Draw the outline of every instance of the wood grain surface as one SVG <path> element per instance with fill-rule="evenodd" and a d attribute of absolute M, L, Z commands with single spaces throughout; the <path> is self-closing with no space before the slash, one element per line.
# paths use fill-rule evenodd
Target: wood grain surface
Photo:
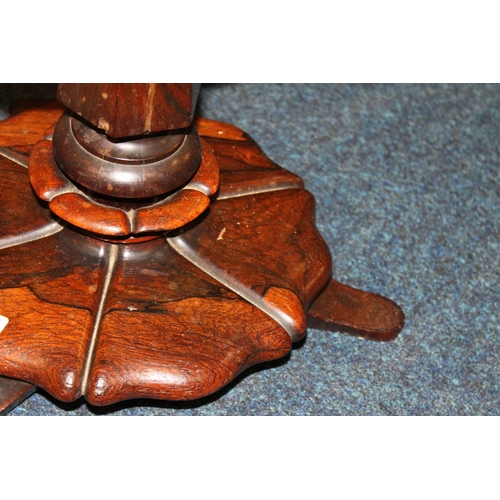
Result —
<path fill-rule="evenodd" d="M 187 127 L 191 124 L 199 91 L 199 84 L 157 84 L 153 83 L 123 84 L 59 84 L 57 97 L 60 102 L 95 126 L 102 129 L 111 137 L 126 137 Z"/>
<path fill-rule="evenodd" d="M 125 245 L 93 239 L 70 225 L 60 223 L 30 187 L 27 168 L 0 150 L 0 183 L 3 209 L 0 215 L 0 315 L 7 319 L 0 337 L 0 375 L 37 384 L 62 401 L 71 401 L 83 396 L 94 405 L 104 405 L 135 397 L 180 400 L 201 398 L 220 389 L 250 365 L 283 357 L 290 351 L 292 341 L 302 338 L 307 324 L 327 328 L 344 327 L 366 337 L 387 340 L 395 336 L 404 319 L 399 308 L 386 299 L 347 287 L 331 280 L 331 256 L 314 223 L 314 201 L 298 177 L 271 162 L 250 137 L 235 127 L 207 120 L 198 120 L 204 148 L 210 157 L 210 168 L 193 180 L 193 192 L 212 200 L 207 210 L 185 227 L 154 240 Z M 7 121 L 12 123 L 11 133 L 2 136 L 0 123 L 0 144 L 20 154 L 29 153 L 34 143 L 42 139 L 61 109 L 48 108 L 44 111 L 26 111 Z M 22 142 L 23 132 L 37 116 L 39 127 Z M 219 189 L 214 176 L 215 162 L 220 170 Z M 106 219 L 96 215 L 97 224 Z M 84 213 L 88 206 L 74 211 Z"/>
<path fill-rule="evenodd" d="M 331 279 L 327 286 L 315 300 L 308 311 L 308 327 L 329 331 L 338 330 L 351 335 L 372 340 L 389 341 L 395 338 L 404 326 L 405 317 L 400 307 L 392 301 L 382 296 L 353 288 Z"/>
<path fill-rule="evenodd" d="M 97 201 L 70 181 L 59 168 L 53 156 L 51 140 L 41 140 L 33 146 L 29 159 L 29 179 L 36 194 L 43 200 L 49 202 L 49 207 L 54 214 L 76 227 L 95 234 L 116 237 L 149 232 L 167 231 L 179 228 L 199 216 L 208 206 L 210 202 L 209 196 L 216 193 L 219 183 L 219 173 L 216 159 L 209 146 L 205 144 L 199 169 L 185 187 L 155 203 L 141 202 L 135 199 L 135 203 L 113 199 Z"/>
<path fill-rule="evenodd" d="M 55 101 L 37 105 L 36 107 L 26 110 L 4 121 L 0 121 L 0 146 L 8 147 L 14 150 L 26 153 L 31 150 L 31 146 L 38 141 L 43 139 L 48 129 L 54 125 L 65 110 L 64 106 Z"/>
<path fill-rule="evenodd" d="M 196 118 L 195 124 L 205 144 L 215 154 L 220 174 L 220 185 L 216 198 L 221 199 L 277 190 L 304 187 L 302 179 L 271 161 L 253 139 L 243 131 L 231 125 L 201 118 Z"/>
<path fill-rule="evenodd" d="M 44 388 L 60 400 L 71 401 L 81 396 L 81 380 L 96 313 L 102 279 L 102 263 L 103 243 L 63 229 L 57 234 L 22 245 L 6 248 L 0 251 L 0 314 L 10 320 L 0 336 L 0 374 L 27 381 Z"/>
<path fill-rule="evenodd" d="M 53 133 L 52 139 L 53 156 L 59 167 L 72 181 L 92 191 L 103 195 L 126 199 L 155 197 L 171 192 L 188 182 L 199 168 L 202 153 L 200 139 L 195 127 L 183 129 L 177 133 L 164 133 L 146 137 L 142 136 L 119 140 L 114 140 L 68 111 L 59 119 Z"/>
<path fill-rule="evenodd" d="M 50 202 L 53 197 L 63 192 L 77 191 L 77 189 L 62 172 L 58 167 L 54 159 L 52 149 L 52 142 L 48 140 L 40 140 L 32 148 L 29 158 L 29 170 L 30 182 L 38 197 L 45 201 Z"/>
<path fill-rule="evenodd" d="M 0 155 L 0 186 L 2 209 L 0 220 L 0 248 L 28 242 L 63 229 L 51 215 L 46 205 L 35 196 L 29 182 L 27 169 Z"/>
<path fill-rule="evenodd" d="M 187 259 L 272 316 L 288 331 L 293 340 L 298 340 L 304 335 L 306 326 L 306 312 L 311 302 L 325 285 L 331 273 L 331 260 L 329 251 L 314 224 L 314 197 L 304 189 L 291 189 L 220 200 L 211 205 L 202 222 L 188 227 L 177 236 L 172 236 L 169 240 L 172 246 Z"/>
<path fill-rule="evenodd" d="M 183 226 L 203 213 L 210 203 L 210 199 L 203 193 L 197 190 L 187 189 L 183 189 L 160 203 L 146 208 L 138 209 L 135 214 L 134 233 L 138 234 L 142 232 L 172 230 Z"/>
<path fill-rule="evenodd" d="M 93 404 L 107 404 L 124 399 L 143 397 L 167 399 L 194 399 L 211 393 L 226 384 L 249 365 L 285 356 L 291 348 L 290 338 L 283 328 L 265 314 L 195 267 L 173 251 L 163 238 L 139 245 L 122 246 L 110 289 L 96 347 L 86 398 Z"/>
<path fill-rule="evenodd" d="M 31 381 L 63 401 L 71 401 L 83 395 L 92 403 L 100 405 L 137 397 L 176 399 L 194 399 L 213 392 L 225 385 L 244 369 L 254 364 L 285 356 L 291 348 L 291 339 L 287 332 L 269 316 L 191 264 L 173 250 L 165 239 L 127 246 L 115 245 L 92 239 L 61 225 L 61 232 L 26 244 L 15 242 L 0 252 L 0 313 L 9 318 L 0 347 L 0 372 L 5 375 Z M 9 195 L 4 200 L 6 206 L 17 207 L 21 196 L 30 200 L 37 210 L 29 210 L 24 216 L 22 231 L 26 234 L 34 224 L 55 223 L 48 208 L 34 196 L 28 182 L 26 169 L 2 157 L 2 178 L 9 188 Z M 214 160 L 210 160 L 208 169 L 194 180 L 207 192 L 213 193 L 217 185 L 214 175 Z M 13 221 L 5 219 L 6 239 Z"/>

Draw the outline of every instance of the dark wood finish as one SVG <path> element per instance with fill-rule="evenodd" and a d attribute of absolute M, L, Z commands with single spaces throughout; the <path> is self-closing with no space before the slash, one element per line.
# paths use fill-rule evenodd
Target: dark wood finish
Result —
<path fill-rule="evenodd" d="M 134 232 L 137 233 L 164 230 L 172 230 L 183 226 L 203 213 L 208 206 L 210 202 L 209 198 L 203 193 L 196 190 L 187 189 L 183 189 L 164 201 L 151 207 L 137 210 L 135 217 L 135 221 Z"/>
<path fill-rule="evenodd" d="M 7 378 L 5 377 L 0 377 L 0 416 L 5 415 L 23 401 L 36 391 L 36 386 L 25 382 Z"/>
<path fill-rule="evenodd" d="M 109 404 L 124 399 L 143 397 L 178 400 L 193 399 L 209 394 L 222 387 L 248 366 L 281 357 L 288 353 L 291 347 L 290 337 L 275 321 L 212 278 L 199 270 L 173 251 L 164 239 L 159 239 L 145 244 L 120 247 L 115 269 L 97 342 L 86 398 L 95 405 Z"/>
<path fill-rule="evenodd" d="M 211 145 L 207 141 L 201 140 L 202 150 L 202 156 L 200 166 L 198 170 L 187 186 L 187 188 L 197 190 L 209 196 L 215 195 L 219 187 L 219 166 L 216 158 L 212 151 Z"/>
<path fill-rule="evenodd" d="M 52 142 L 49 140 L 41 140 L 35 144 L 29 157 L 29 174 L 31 184 L 35 192 L 42 200 L 50 202 L 55 197 L 63 193 L 79 191 L 64 175 L 58 167 L 54 159 L 52 149 Z"/>
<path fill-rule="evenodd" d="M 85 148 L 93 155 L 108 161 L 128 165 L 141 165 L 155 162 L 172 154 L 180 148 L 185 138 L 185 134 L 164 134 L 149 136 L 141 136 L 128 140 L 112 140 L 101 130 L 90 127 L 77 117 L 72 117 L 68 111 L 63 119 L 66 126 L 66 132 L 72 134 L 78 144 Z"/>
<path fill-rule="evenodd" d="M 36 107 L 22 112 L 4 121 L 0 121 L 0 145 L 18 151 L 25 153 L 29 152 L 33 144 L 44 138 L 46 133 L 50 127 L 54 125 L 63 113 L 65 109 L 62 105 L 55 101 L 44 104 L 40 104 Z"/>
<path fill-rule="evenodd" d="M 71 401 L 81 396 L 81 382 L 99 300 L 99 290 L 102 280 L 101 249 L 104 243 L 64 230 L 55 235 L 23 245 L 7 248 L 0 252 L 0 314 L 10 319 L 0 338 L 0 374 L 10 377 L 25 380 L 42 387 L 62 401 Z"/>
<path fill-rule="evenodd" d="M 53 156 L 58 166 L 72 182 L 100 195 L 126 199 L 157 197 L 171 193 L 189 181 L 199 168 L 202 154 L 199 137 L 195 127 L 191 126 L 199 88 L 196 84 L 60 84 L 57 93 L 59 100 L 73 112 L 68 111 L 59 120 L 53 134 Z M 80 206 L 76 201 L 81 198 L 71 194 L 72 209 Z M 106 235 L 116 235 L 117 224 Z M 57 200 L 53 206 L 60 209 L 61 201 Z M 97 224 L 86 222 L 86 229 Z"/>
<path fill-rule="evenodd" d="M 77 193 L 63 193 L 54 198 L 49 205 L 50 209 L 57 215 L 77 227 L 96 234 L 110 236 L 127 236 L 133 231 L 129 219 L 124 211 L 116 208 L 101 205 L 92 202 L 89 198 Z"/>
<path fill-rule="evenodd" d="M 86 237 L 68 229 L 57 234 L 24 245 L 21 253 L 17 245 L 0 251 L 0 313 L 9 318 L 9 324 L 0 339 L 0 370 L 2 374 L 25 379 L 43 388 L 62 401 L 71 401 L 83 395 L 94 404 L 106 404 L 133 397 L 189 399 L 203 396 L 217 390 L 250 365 L 283 356 L 290 350 L 291 340 L 287 332 L 268 316 L 192 265 L 173 251 L 164 239 L 130 246 L 113 245 Z M 15 190 L 6 204 L 15 204 L 17 199 Z"/>
<path fill-rule="evenodd" d="M 204 143 L 214 154 L 218 165 L 221 180 L 217 198 L 221 199 L 284 189 L 304 187 L 302 179 L 271 161 L 253 139 L 241 130 L 231 125 L 201 118 L 195 119 L 195 124 Z"/>
<path fill-rule="evenodd" d="M 380 341 L 389 341 L 394 339 L 404 326 L 405 317 L 400 307 L 392 301 L 382 296 L 353 288 L 331 279 L 327 286 L 315 300 L 309 309 L 307 322 L 309 327 L 328 331 L 337 330 L 362 338 Z"/>
<path fill-rule="evenodd" d="M 210 138 L 215 139 L 220 139 L 226 141 L 230 140 L 235 141 L 246 141 L 250 140 L 248 135 L 242 130 L 230 124 L 225 123 L 212 120 L 201 117 L 196 117 L 195 122 L 197 128 L 201 136 L 204 136 L 206 140 Z"/>
<path fill-rule="evenodd" d="M 314 200 L 311 194 L 302 189 L 268 192 L 221 200 L 211 205 L 209 212 L 201 224 L 196 224 L 169 240 L 172 246 L 187 259 L 266 312 L 283 326 L 295 341 L 304 335 L 306 327 L 306 315 L 309 305 L 326 283 L 331 274 L 331 258 L 327 247 L 314 225 Z"/>
<path fill-rule="evenodd" d="M 167 231 L 179 228 L 198 217 L 208 206 L 210 202 L 209 196 L 216 193 L 219 183 L 219 175 L 217 161 L 207 142 L 202 153 L 200 166 L 190 182 L 181 190 L 155 203 L 137 203 L 133 205 L 118 202 L 110 203 L 105 200 L 96 201 L 69 180 L 61 171 L 56 163 L 52 151 L 52 142 L 48 140 L 41 140 L 34 145 L 29 158 L 29 176 L 34 191 L 43 200 L 49 202 L 50 209 L 58 216 L 75 226 L 97 235 L 120 237 L 155 231 Z"/>
<path fill-rule="evenodd" d="M 191 399 L 210 394 L 226 384 L 248 366 L 284 356 L 291 349 L 290 335 L 269 316 L 178 255 L 164 239 L 128 246 L 115 245 L 85 237 L 69 229 L 63 229 L 60 233 L 23 245 L 23 252 L 16 246 L 5 248 L 0 254 L 0 296 L 4 313 L 10 320 L 0 344 L 0 372 L 5 375 L 22 378 L 36 384 L 63 401 L 71 401 L 83 395 L 94 404 L 104 404 L 135 397 Z M 211 194 L 217 188 L 215 158 L 207 151 L 206 167 L 193 182 Z M 4 159 L 4 177 L 9 177 L 12 166 L 26 175 L 26 170 Z M 18 198 L 15 184 L 6 205 L 16 205 Z M 44 215 L 50 214 L 46 208 L 40 207 Z M 185 190 L 191 192 L 207 197 L 199 191 Z M 26 182 L 19 184 L 29 190 Z"/>
<path fill-rule="evenodd" d="M 400 309 L 387 299 L 354 289 L 330 280 L 331 256 L 314 223 L 314 198 L 304 190 L 301 179 L 270 161 L 251 138 L 235 127 L 207 120 L 197 120 L 203 143 L 203 155 L 200 169 L 184 187 L 161 201 L 126 212 L 111 205 L 100 205 L 64 178 L 51 157 L 49 139 L 35 146 L 29 165 L 35 191 L 47 201 L 37 199 L 29 184 L 25 153 L 29 153 L 36 139 L 50 138 L 55 112 L 48 108 L 46 115 L 38 113 L 42 126 L 24 143 L 21 138 L 23 128 L 34 116 L 28 112 L 19 114 L 9 137 L 0 139 L 0 185 L 3 189 L 3 210 L 0 216 L 0 315 L 9 319 L 0 336 L 0 375 L 23 380 L 41 387 L 62 401 L 71 401 L 83 396 L 92 404 L 103 405 L 130 398 L 195 399 L 217 391 L 248 366 L 287 355 L 293 342 L 303 337 L 306 326 L 351 329 L 351 333 L 380 340 L 392 339 L 405 321 Z M 59 223 L 48 205 L 58 214 L 65 212 L 86 220 L 76 225 L 87 229 L 89 219 L 108 228 L 114 225 L 107 218 L 112 208 L 125 216 L 116 233 L 144 230 L 146 234 L 133 245 L 125 245 L 93 238 L 77 227 Z M 161 235 L 165 222 L 171 215 L 187 225 L 165 235 Z M 99 214 L 89 200 L 108 211 Z"/>
<path fill-rule="evenodd" d="M 138 84 L 59 84 L 57 97 L 60 102 L 95 126 L 105 131 L 107 135 L 117 138 L 133 136 L 188 127 L 192 121 L 195 107 L 199 92 L 199 84 L 166 84 L 140 83 Z"/>
<path fill-rule="evenodd" d="M 195 127 L 183 131 L 179 134 L 165 134 L 152 137 L 140 137 L 125 141 L 111 141 L 104 133 L 92 128 L 67 112 L 61 116 L 53 133 L 53 156 L 60 169 L 74 182 L 97 193 L 120 198 L 147 198 L 162 195 L 172 191 L 189 181 L 199 167 L 202 153 L 199 137 Z"/>
<path fill-rule="evenodd" d="M 50 213 L 33 194 L 28 177 L 28 169 L 3 156 L 0 151 L 0 190 L 2 194 L 2 210 L 0 220 L 0 248 L 21 244 L 44 237 L 63 229 L 53 218 Z"/>

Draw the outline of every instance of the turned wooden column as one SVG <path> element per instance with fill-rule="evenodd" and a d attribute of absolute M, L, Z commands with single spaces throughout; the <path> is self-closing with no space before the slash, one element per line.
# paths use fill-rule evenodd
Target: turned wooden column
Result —
<path fill-rule="evenodd" d="M 58 90 L 58 99 L 69 108 L 61 117 L 55 127 L 51 141 L 42 141 L 36 145 L 30 159 L 30 180 L 37 195 L 49 203 L 49 207 L 55 214 L 76 227 L 102 237 L 143 241 L 147 233 L 158 234 L 181 227 L 198 217 L 209 205 L 211 196 L 217 191 L 219 180 L 217 162 L 209 149 L 203 147 L 192 118 L 200 86 L 195 84 L 60 84 Z"/>
<path fill-rule="evenodd" d="M 120 198 L 145 198 L 162 195 L 177 188 L 189 180 L 199 167 L 201 159 L 201 148 L 198 134 L 192 124 L 195 107 L 199 91 L 199 84 L 152 84 L 59 84 L 57 96 L 60 102 L 69 108 L 73 113 L 66 113 L 57 124 L 53 139 L 53 148 L 55 160 L 66 175 L 76 183 L 98 194 Z"/>

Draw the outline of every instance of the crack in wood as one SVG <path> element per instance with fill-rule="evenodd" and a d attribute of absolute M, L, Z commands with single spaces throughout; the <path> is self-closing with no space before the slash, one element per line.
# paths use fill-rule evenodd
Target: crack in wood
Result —
<path fill-rule="evenodd" d="M 144 132 L 150 132 L 151 128 L 152 116 L 154 108 L 153 103 L 154 105 L 154 100 L 156 85 L 157 84 L 151 83 L 149 85 L 145 115 Z"/>

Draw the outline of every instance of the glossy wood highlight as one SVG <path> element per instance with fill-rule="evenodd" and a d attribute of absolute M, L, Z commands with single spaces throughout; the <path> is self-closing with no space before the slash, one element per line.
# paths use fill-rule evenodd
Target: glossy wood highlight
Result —
<path fill-rule="evenodd" d="M 220 186 L 217 194 L 218 200 L 222 199 L 278 190 L 305 187 L 301 178 L 276 164 L 269 159 L 255 141 L 247 134 L 241 130 L 231 125 L 201 118 L 195 119 L 195 124 L 204 143 L 214 153 L 220 173 Z"/>
<path fill-rule="evenodd" d="M 140 245 L 131 245 L 120 248 L 120 258 L 111 287 L 101 328 L 86 399 L 96 405 L 108 404 L 124 399 L 143 397 L 178 400 L 193 399 L 212 393 L 229 382 L 240 372 L 253 364 L 282 357 L 290 351 L 291 343 L 288 334 L 272 319 L 182 258 L 169 247 L 165 240 L 157 240 Z"/>
<path fill-rule="evenodd" d="M 55 235 L 20 246 L 11 247 L 0 251 L 0 314 L 10 320 L 0 336 L 0 373 L 13 378 L 25 380 L 42 387 L 62 401 L 71 401 L 81 396 L 81 377 L 92 331 L 102 277 L 101 253 L 102 243 L 75 233 L 69 234 L 64 230 Z"/>
<path fill-rule="evenodd" d="M 0 151 L 0 182 L 3 210 L 0 216 L 0 314 L 9 319 L 0 337 L 0 374 L 39 385 L 61 401 L 71 401 L 83 396 L 92 404 L 104 405 L 131 398 L 196 399 L 219 390 L 250 365 L 284 357 L 290 350 L 292 341 L 302 339 L 307 325 L 329 329 L 346 329 L 359 336 L 381 340 L 393 339 L 405 321 L 400 309 L 389 300 L 331 281 L 331 256 L 314 223 L 314 199 L 297 176 L 273 163 L 250 137 L 234 126 L 202 119 L 197 121 L 203 145 L 203 164 L 191 180 L 169 199 L 195 196 L 199 201 L 179 204 L 174 211 L 185 226 L 162 236 L 166 212 L 158 211 L 162 202 L 128 211 L 122 225 L 128 231 L 142 230 L 146 233 L 135 244 L 125 245 L 88 236 L 78 228 L 59 221 L 47 206 L 59 200 L 72 215 L 110 226 L 105 216 L 84 205 L 90 198 L 61 182 L 65 178 L 51 161 L 49 140 L 34 148 L 32 163 L 52 164 L 52 175 L 33 169 L 35 191 L 48 201 L 37 199 L 30 186 L 27 169 Z M 29 153 L 35 142 L 51 135 L 54 109 L 38 115 L 42 124 L 26 143 L 20 142 L 8 151 Z M 6 142 L 0 133 L 0 143 L 20 140 L 25 123 L 17 120 Z M 19 114 L 29 123 L 33 116 L 26 112 Z M 77 195 L 79 207 L 71 208 Z M 197 213 L 191 221 L 190 209 Z"/>
<path fill-rule="evenodd" d="M 31 150 L 31 146 L 38 141 L 43 139 L 48 129 L 55 124 L 65 110 L 65 107 L 55 101 L 43 104 L 40 104 L 33 108 L 24 111 L 3 121 L 0 121 L 0 146 L 8 147 L 16 151 L 27 152 Z"/>
<path fill-rule="evenodd" d="M 0 155 L 0 187 L 2 206 L 2 211 L 0 219 L 0 248 L 8 247 L 35 240 L 63 229 L 54 219 L 42 202 L 34 195 L 29 182 L 27 169 Z"/>
<path fill-rule="evenodd" d="M 139 83 L 137 84 L 59 84 L 57 95 L 60 102 L 95 126 L 102 129 L 111 137 L 126 137 L 188 127 L 191 123 L 200 88 L 199 84 L 169 84 Z"/>
<path fill-rule="evenodd" d="M 311 194 L 302 189 L 268 192 L 222 200 L 212 204 L 202 223 L 192 225 L 178 235 L 170 238 L 170 244 L 187 259 L 266 312 L 283 326 L 289 333 L 294 341 L 300 339 L 305 332 L 306 322 L 305 314 L 310 304 L 326 283 L 331 273 L 331 258 L 327 247 L 314 225 L 314 200 Z"/>
<path fill-rule="evenodd" d="M 205 142 L 200 165 L 195 175 L 183 188 L 157 202 L 141 202 L 137 199 L 135 204 L 123 203 L 116 199 L 96 201 L 69 180 L 58 167 L 52 152 L 52 142 L 48 140 L 41 140 L 34 145 L 29 158 L 29 171 L 30 181 L 36 194 L 43 200 L 49 202 L 49 207 L 55 215 L 77 227 L 98 235 L 121 237 L 148 232 L 162 232 L 176 229 L 190 222 L 200 215 L 208 206 L 210 202 L 209 196 L 215 194 L 219 185 L 219 172 L 216 158 Z"/>

